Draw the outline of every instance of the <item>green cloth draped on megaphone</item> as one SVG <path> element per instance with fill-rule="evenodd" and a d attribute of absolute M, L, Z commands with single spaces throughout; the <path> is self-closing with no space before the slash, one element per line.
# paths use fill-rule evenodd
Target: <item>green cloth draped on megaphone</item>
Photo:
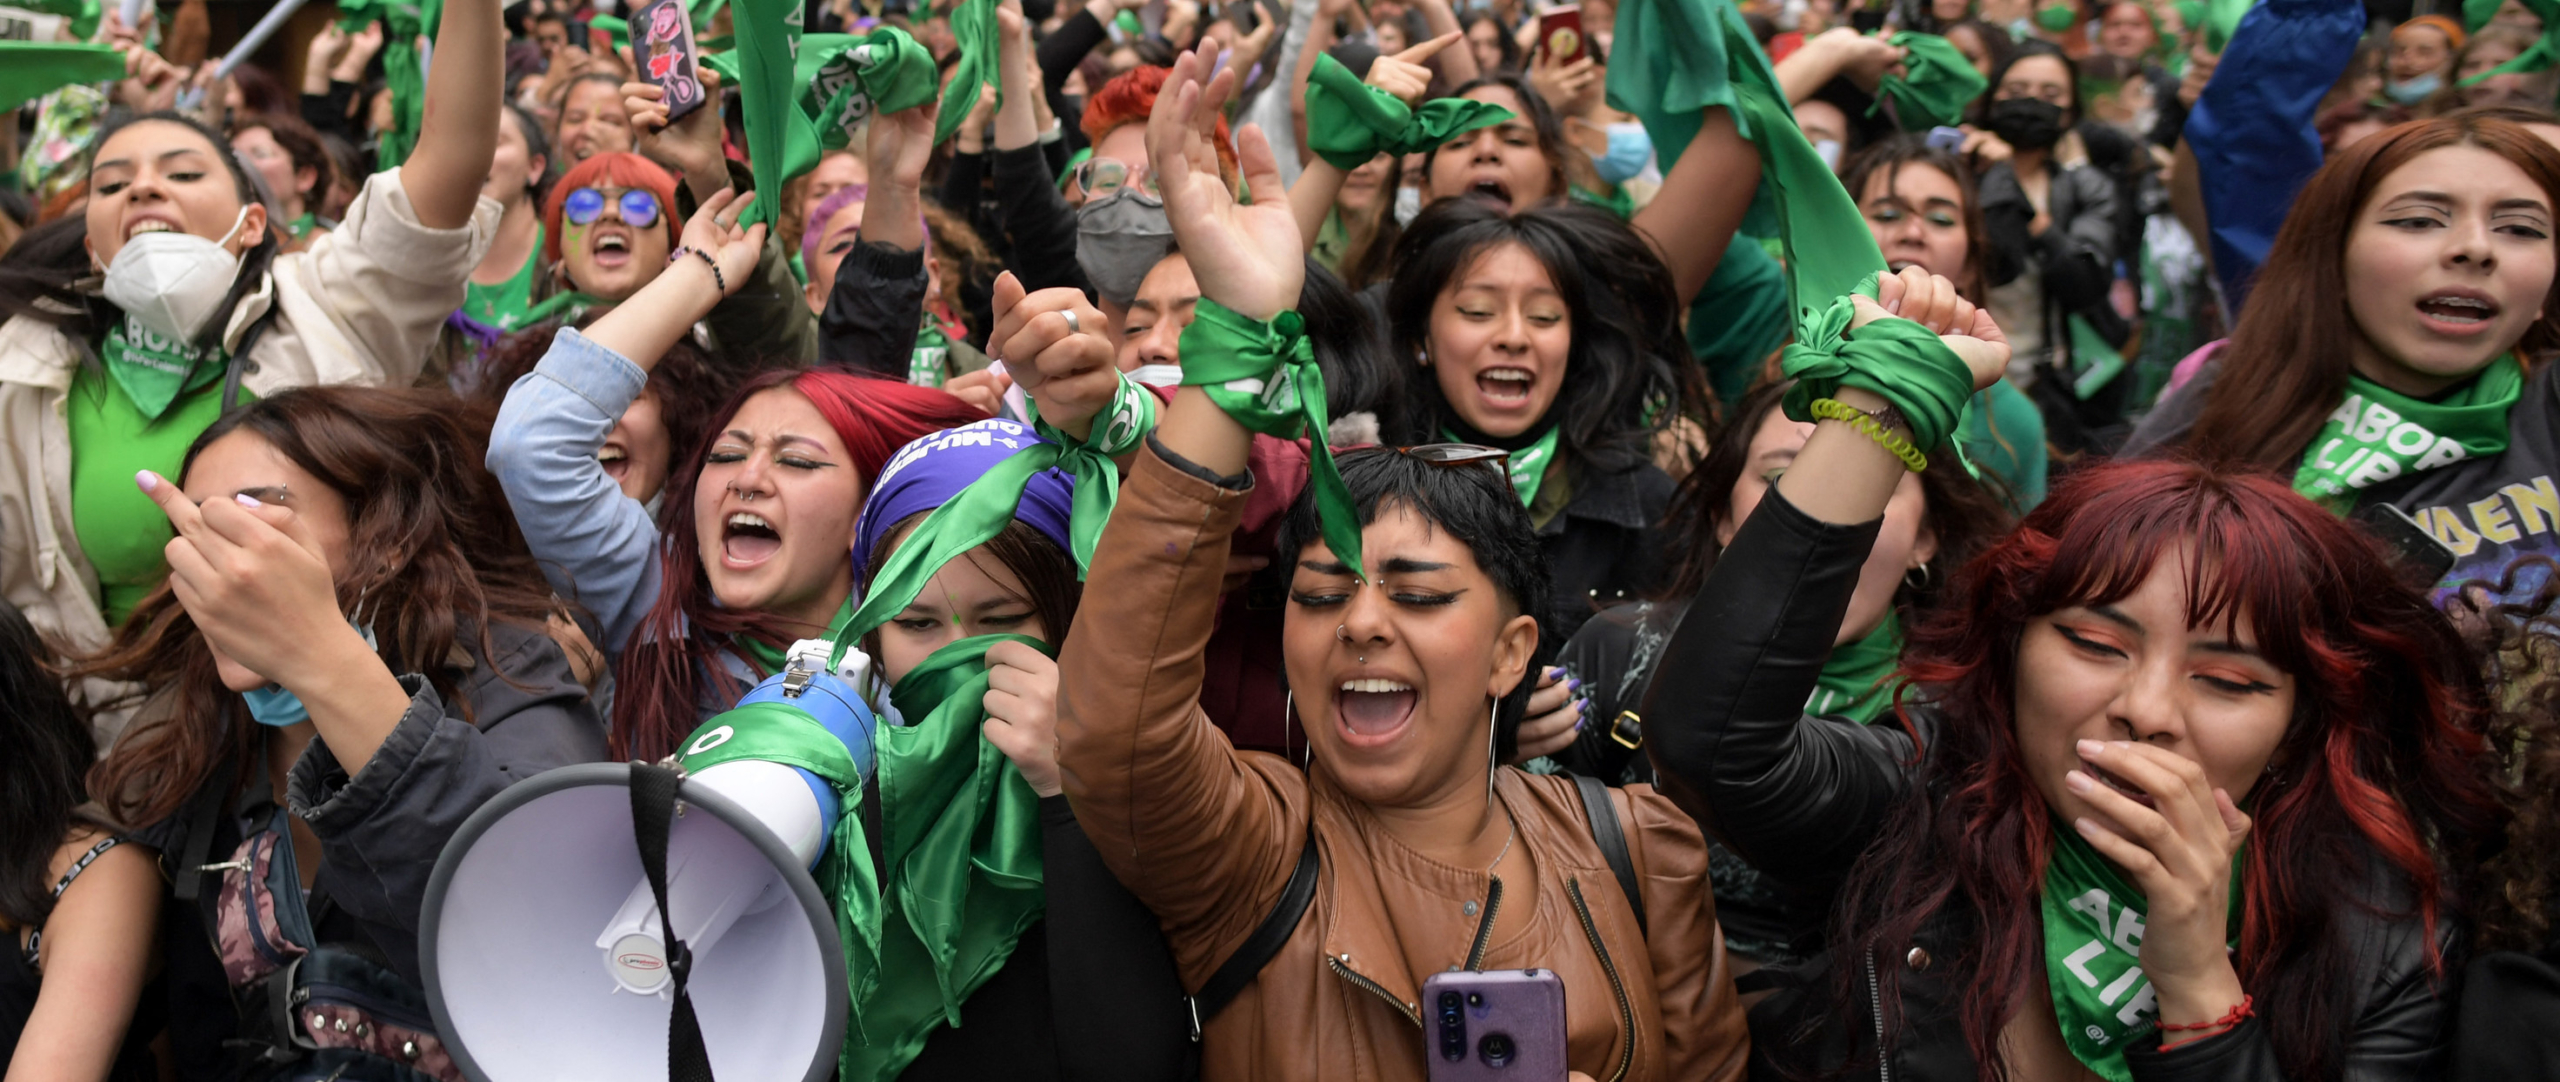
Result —
<path fill-rule="evenodd" d="M 97 44 L 0 41 L 0 112 L 5 112 L 65 86 L 121 79 L 126 71 L 123 51 L 112 46 Z"/>
<path fill-rule="evenodd" d="M 868 792 L 844 744 L 801 710 L 775 702 L 756 703 L 716 716 L 691 738 L 680 761 L 689 772 L 743 758 L 801 767 L 825 779 L 839 799 L 839 815 L 814 878 L 831 899 L 845 956 L 850 1016 L 838 1062 L 841 1080 L 863 1082 L 894 1078 L 918 1055 L 935 1028 L 960 1024 L 960 1006 L 1009 960 L 1023 932 L 1045 913 L 1043 854 L 1037 795 L 982 733 L 987 648 L 1009 639 L 1055 655 L 1048 645 L 1019 635 L 990 635 L 961 640 L 936 651 L 892 688 L 891 699 L 913 725 L 882 725 L 874 732 L 875 771 Z M 867 833 L 861 803 L 873 804 L 879 837 Z M 705 738 L 725 726 L 720 742 Z"/>
<path fill-rule="evenodd" d="M 1495 104 L 1460 98 L 1444 98 L 1425 103 L 1418 112 L 1387 91 L 1370 86 L 1329 55 L 1320 55 L 1311 73 L 1306 105 L 1309 147 L 1324 160 L 1346 171 L 1357 169 L 1380 153 L 1410 154 L 1431 151 L 1459 134 L 1498 124 L 1515 116 L 1509 109 Z"/>
<path fill-rule="evenodd" d="M 1905 74 L 1885 73 L 1880 82 L 1876 102 L 1867 113 L 1872 115 L 1890 101 L 1897 124 L 1905 131 L 1919 132 L 1960 123 L 1966 106 L 1987 88 L 1987 80 L 1944 36 L 1907 32 L 1895 33 L 1890 43 L 1907 51 L 1901 66 Z"/>

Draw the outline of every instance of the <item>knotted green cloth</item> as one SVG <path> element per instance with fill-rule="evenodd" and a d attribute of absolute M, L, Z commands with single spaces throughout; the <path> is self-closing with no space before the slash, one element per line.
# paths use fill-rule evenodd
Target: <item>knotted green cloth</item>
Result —
<path fill-rule="evenodd" d="M 41 43 L 18 41 L 0 41 L 0 112 L 7 112 L 64 86 L 118 80 L 124 77 L 125 65 L 122 51 L 110 45 L 74 43 Z"/>
<path fill-rule="evenodd" d="M 1119 476 L 1113 457 L 1134 450 L 1156 423 L 1156 398 L 1123 374 L 1109 414 L 1098 418 L 1090 440 L 1078 441 L 1037 418 L 1034 405 L 1034 428 L 1047 442 L 1031 442 L 995 466 L 932 512 L 890 553 L 858 610 L 840 616 L 828 637 L 837 644 L 830 665 L 840 664 L 855 642 L 913 602 L 930 578 L 952 559 L 994 538 L 1012 520 L 1031 476 L 1053 467 L 1066 471 L 1076 478 L 1069 527 L 1072 553 L 1081 579 L 1116 500 Z"/>
<path fill-rule="evenodd" d="M 975 106 L 981 92 L 999 92 L 996 86 L 1001 32 L 996 13 L 996 0 L 962 0 L 949 10 L 950 25 L 956 41 L 959 58 L 954 76 L 944 91 L 934 137 L 937 144 L 950 139 Z"/>
<path fill-rule="evenodd" d="M 1307 95 L 1308 138 L 1310 148 L 1324 160 L 1346 171 L 1357 169 L 1382 152 L 1400 154 L 1427 153 L 1461 134 L 1510 120 L 1515 114 L 1500 105 L 1460 98 L 1429 100 L 1418 112 L 1385 90 L 1370 86 L 1328 54 L 1319 56 L 1311 73 Z"/>
<path fill-rule="evenodd" d="M 2497 67 L 2461 81 L 2461 86 L 2472 86 L 2494 75 L 2536 73 L 2560 64 L 2560 0 L 2523 0 L 2524 4 L 2543 21 L 2543 36 L 2516 57 Z M 2476 33 L 2488 24 L 2502 5 L 2503 0 L 2465 0 L 2462 11 L 2464 24 L 2468 32 Z"/>
<path fill-rule="evenodd" d="M 939 72 L 930 51 L 900 29 L 885 26 L 835 51 L 822 62 L 810 83 L 812 95 L 819 104 L 814 123 L 820 142 L 829 149 L 847 147 L 855 130 L 872 115 L 898 112 L 934 100 Z"/>
<path fill-rule="evenodd" d="M 1987 88 L 1987 80 L 1944 36 L 1904 31 L 1894 35 L 1890 43 L 1907 51 L 1901 66 L 1905 74 L 1886 73 L 1881 79 L 1875 104 L 1867 111 L 1870 116 L 1891 102 L 1893 118 L 1905 132 L 1924 132 L 1939 126 L 1954 126 L 1962 120 L 1964 108 Z"/>
<path fill-rule="evenodd" d="M 2147 901 L 2140 891 L 2058 815 L 2050 820 L 2053 842 L 2040 899 L 2049 990 L 2062 1037 L 2076 1059 L 2108 1082 L 2133 1082 L 2125 1048 L 2157 1027 L 2158 1011 L 2155 994 L 2141 964 L 2140 950 L 2146 927 Z M 2241 855 L 2235 854 L 2231 873 L 2227 944 L 2236 948 L 2242 905 Z"/>
<path fill-rule="evenodd" d="M 339 26 L 352 33 L 377 20 L 383 23 L 383 41 L 380 56 L 392 102 L 393 120 L 391 128 L 379 134 L 375 168 L 386 170 L 401 164 L 415 147 L 423 117 L 426 73 L 415 43 L 422 34 L 431 37 L 439 27 L 444 0 L 338 0 Z"/>
<path fill-rule="evenodd" d="M 1204 296 L 1197 304 L 1194 320 L 1182 334 L 1183 385 L 1200 387 L 1231 417 L 1248 430 L 1283 439 L 1307 438 L 1309 445 L 1310 484 L 1316 497 L 1321 534 L 1332 552 L 1359 577 L 1366 579 L 1360 556 L 1361 527 L 1355 507 L 1327 441 L 1329 421 L 1324 381 L 1299 313 L 1286 310 L 1269 322 L 1253 321 Z"/>
<path fill-rule="evenodd" d="M 961 640 L 936 651 L 895 685 L 890 697 L 911 726 L 882 725 L 874 731 L 875 772 L 868 792 L 842 744 L 799 709 L 778 703 L 755 704 L 717 716 L 685 746 L 714 745 L 681 759 L 688 772 L 735 759 L 760 759 L 805 768 L 829 781 L 842 809 L 815 877 L 835 908 L 848 978 L 849 1020 L 838 1068 L 845 1082 L 893 1079 L 913 1060 L 936 1028 L 961 1024 L 960 1006 L 1009 960 L 1023 931 L 1045 914 L 1043 850 L 1037 795 L 983 733 L 987 648 L 1009 639 L 1055 656 L 1049 645 L 1018 635 L 990 635 Z M 857 807 L 866 800 L 876 805 L 879 838 L 868 836 Z M 733 731 L 723 742 L 709 739 L 723 725 Z M 883 861 L 875 867 L 870 853 L 876 839 Z"/>

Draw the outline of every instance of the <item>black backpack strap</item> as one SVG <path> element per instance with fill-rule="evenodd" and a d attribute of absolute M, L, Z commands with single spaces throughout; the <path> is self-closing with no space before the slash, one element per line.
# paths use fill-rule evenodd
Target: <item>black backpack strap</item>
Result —
<path fill-rule="evenodd" d="M 200 898 L 202 881 L 209 859 L 213 836 L 220 818 L 231 813 L 233 806 L 231 799 L 239 777 L 238 757 L 225 756 L 222 766 L 216 769 L 210 784 L 189 801 L 187 830 L 175 865 L 170 868 L 173 895 L 179 903 L 192 905 Z"/>
<path fill-rule="evenodd" d="M 687 989 L 691 958 L 689 947 L 675 936 L 667 910 L 666 873 L 667 849 L 682 776 L 677 770 L 635 762 L 631 764 L 630 797 L 636 844 L 661 917 L 662 942 L 666 951 L 672 1003 L 668 1045 L 668 1077 L 671 1082 L 713 1082 L 699 1023 Z"/>
<path fill-rule="evenodd" d="M 1592 835 L 1627 900 L 1642 931 L 1649 935 L 1646 913 L 1638 881 L 1633 868 L 1623 828 L 1606 785 L 1592 777 L 1575 773 L 1573 778 L 1585 807 Z"/>
<path fill-rule="evenodd" d="M 1312 902 L 1321 865 L 1311 822 L 1306 842 L 1296 866 L 1266 919 L 1208 980 L 1199 993 L 1186 997 L 1191 1017 L 1191 1040 L 1198 1043 L 1204 1021 L 1214 1017 L 1250 984 L 1290 938 Z"/>

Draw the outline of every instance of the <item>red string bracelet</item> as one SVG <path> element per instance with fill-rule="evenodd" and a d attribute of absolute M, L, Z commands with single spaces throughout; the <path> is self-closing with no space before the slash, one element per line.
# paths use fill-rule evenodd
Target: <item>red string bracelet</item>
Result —
<path fill-rule="evenodd" d="M 2242 1000 L 2226 1014 L 2212 1021 L 2190 1024 L 2159 1023 L 2157 1028 L 2164 1032 L 2227 1030 L 2254 1016 L 2253 997 L 2244 993 Z M 2208 1039 L 2216 1033 L 2197 1036 L 2178 1041 L 2161 1044 L 2159 1051 L 2163 1052 Z"/>

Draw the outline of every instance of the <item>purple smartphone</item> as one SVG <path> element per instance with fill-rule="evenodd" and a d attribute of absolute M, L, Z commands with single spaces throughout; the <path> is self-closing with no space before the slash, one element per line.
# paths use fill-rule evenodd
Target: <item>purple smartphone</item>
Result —
<path fill-rule="evenodd" d="M 1450 971 L 1428 977 L 1422 995 L 1425 1010 L 1428 1077 L 1431 1082 L 1563 1082 L 1567 1077 L 1565 1000 L 1560 980 L 1551 970 Z"/>

